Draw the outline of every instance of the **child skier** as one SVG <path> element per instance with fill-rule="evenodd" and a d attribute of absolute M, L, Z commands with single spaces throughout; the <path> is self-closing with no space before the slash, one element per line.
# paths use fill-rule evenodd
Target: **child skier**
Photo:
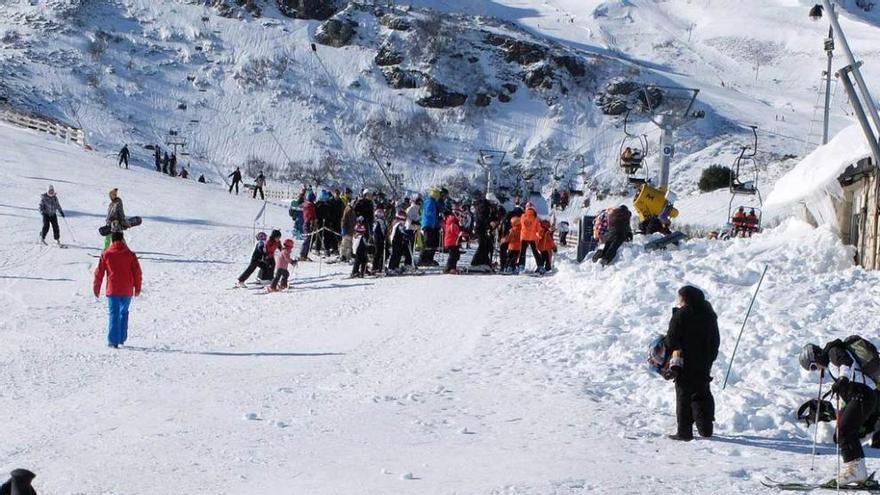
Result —
<path fill-rule="evenodd" d="M 385 242 L 387 231 L 387 227 L 384 208 L 380 207 L 375 210 L 374 219 L 374 223 L 372 227 L 372 238 L 374 250 L 372 265 L 372 271 L 375 273 L 380 273 L 384 271 L 384 266 L 386 257 Z"/>
<path fill-rule="evenodd" d="M 408 222 L 407 212 L 401 209 L 395 216 L 395 220 L 392 226 L 390 235 L 391 249 L 391 253 L 388 266 L 388 273 L 395 273 L 400 274 L 404 272 L 404 267 L 400 267 L 401 258 L 404 259 L 405 266 L 413 266 L 410 241 L 406 226 Z"/>
<path fill-rule="evenodd" d="M 369 239 L 367 230 L 364 224 L 364 217 L 358 216 L 356 222 L 354 232 L 353 245 L 354 257 L 355 259 L 351 275 L 351 278 L 363 278 L 367 271 Z"/>
<path fill-rule="evenodd" d="M 265 232 L 259 232 L 256 236 L 256 243 L 252 253 L 251 260 L 248 266 L 238 279 L 236 286 L 242 288 L 246 287 L 245 282 L 251 276 L 255 270 L 259 268 L 262 274 L 265 269 L 265 265 L 264 261 L 265 257 L 265 244 L 268 238 Z"/>
<path fill-rule="evenodd" d="M 459 243 L 460 245 L 461 230 L 457 213 L 461 213 L 454 211 L 446 216 L 444 227 L 444 240 L 443 247 L 448 253 L 447 263 L 443 273 L 450 274 L 458 274 L 457 264 L 461 254 Z"/>
<path fill-rule="evenodd" d="M 264 263 L 265 267 L 261 272 L 260 279 L 265 283 L 269 283 L 274 279 L 275 261 L 275 253 L 281 246 L 281 231 L 276 229 L 277 230 L 273 230 L 265 246 L 265 254 Z"/>
<path fill-rule="evenodd" d="M 515 273 L 518 265 L 519 255 L 521 248 L 521 217 L 517 216 L 510 219 L 510 229 L 505 237 L 502 237 L 501 242 L 506 245 L 506 256 L 505 260 L 506 264 L 503 268 L 503 273 Z"/>
<path fill-rule="evenodd" d="M 283 244 L 283 248 L 276 251 L 274 257 L 276 269 L 274 278 L 268 292 L 274 292 L 286 290 L 288 286 L 289 268 L 291 264 L 296 265 L 296 261 L 291 259 L 291 253 L 294 247 L 294 241 L 291 239 L 286 239 Z"/>
<path fill-rule="evenodd" d="M 550 221 L 545 219 L 540 221 L 540 231 L 537 246 L 542 258 L 543 266 L 539 266 L 538 273 L 544 273 L 549 272 L 552 268 L 552 257 L 553 253 L 556 248 L 553 237 L 553 230 Z"/>

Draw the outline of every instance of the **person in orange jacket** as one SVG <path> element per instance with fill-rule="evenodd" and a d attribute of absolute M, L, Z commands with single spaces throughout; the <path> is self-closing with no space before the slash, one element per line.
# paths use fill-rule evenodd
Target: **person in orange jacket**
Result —
<path fill-rule="evenodd" d="M 738 236 L 740 233 L 745 234 L 746 230 L 746 215 L 742 206 L 733 214 L 732 222 L 734 229 L 734 236 Z"/>
<path fill-rule="evenodd" d="M 537 243 L 537 247 L 543 259 L 543 266 L 539 268 L 539 272 L 549 272 L 552 268 L 552 259 L 553 253 L 556 248 L 553 236 L 553 230 L 550 221 L 545 219 L 540 222 L 541 233 Z"/>
<path fill-rule="evenodd" d="M 528 202 L 520 221 L 521 225 L 521 248 L 518 263 L 518 271 L 521 272 L 525 270 L 527 252 L 527 248 L 531 248 L 537 267 L 539 268 L 543 267 L 543 261 L 540 253 L 537 248 L 537 243 L 539 235 L 540 224 L 537 213 L 532 203 Z"/>
<path fill-rule="evenodd" d="M 140 296 L 142 284 L 142 272 L 136 255 L 126 246 L 122 231 L 111 233 L 111 244 L 100 256 L 97 268 L 94 273 L 93 290 L 96 300 L 99 298 L 102 285 L 106 274 L 106 284 L 105 293 L 108 300 L 109 313 L 108 334 L 108 347 L 117 348 L 127 340 L 129 311 L 132 296 Z"/>
<path fill-rule="evenodd" d="M 510 229 L 507 235 L 501 238 L 501 242 L 506 244 L 507 255 L 505 260 L 506 264 L 502 269 L 504 273 L 514 273 L 518 264 L 519 256 L 521 249 L 521 217 L 517 216 L 510 219 Z"/>

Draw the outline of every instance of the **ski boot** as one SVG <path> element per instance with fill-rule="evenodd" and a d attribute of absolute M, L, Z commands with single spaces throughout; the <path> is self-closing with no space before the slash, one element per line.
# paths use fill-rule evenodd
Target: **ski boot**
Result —
<path fill-rule="evenodd" d="M 864 458 L 860 458 L 843 464 L 840 472 L 837 478 L 837 482 L 839 486 L 843 486 L 851 484 L 860 484 L 864 482 L 868 479 Z"/>

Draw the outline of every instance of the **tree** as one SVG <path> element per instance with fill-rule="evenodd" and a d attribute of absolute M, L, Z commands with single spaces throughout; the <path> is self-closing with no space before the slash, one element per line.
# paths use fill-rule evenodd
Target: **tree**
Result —
<path fill-rule="evenodd" d="M 703 170 L 698 185 L 701 192 L 708 192 L 727 187 L 729 186 L 731 182 L 732 171 L 728 166 L 712 165 Z"/>

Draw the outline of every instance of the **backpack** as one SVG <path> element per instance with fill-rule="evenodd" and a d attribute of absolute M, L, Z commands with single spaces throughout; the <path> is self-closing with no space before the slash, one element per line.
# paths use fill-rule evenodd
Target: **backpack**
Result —
<path fill-rule="evenodd" d="M 880 383 L 880 356 L 874 344 L 858 335 L 853 335 L 844 340 L 845 347 L 858 363 L 862 373 L 870 377 L 876 383 Z"/>
<path fill-rule="evenodd" d="M 659 374 L 663 374 L 666 370 L 668 366 L 670 357 L 670 353 L 666 345 L 665 336 L 663 335 L 656 335 L 651 341 L 648 348 L 647 358 L 647 362 L 651 370 L 652 370 Z"/>

